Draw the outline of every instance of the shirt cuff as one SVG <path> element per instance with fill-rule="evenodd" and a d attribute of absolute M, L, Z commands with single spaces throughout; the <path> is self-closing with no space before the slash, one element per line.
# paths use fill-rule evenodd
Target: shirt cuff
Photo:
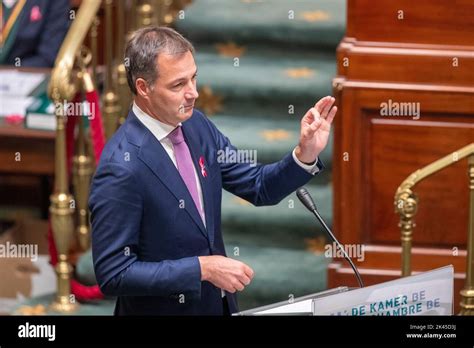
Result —
<path fill-rule="evenodd" d="M 296 157 L 295 150 L 297 149 L 294 149 L 292 153 L 292 156 L 295 162 L 303 169 L 309 173 L 313 175 L 319 172 L 318 162 L 318 158 L 317 157 L 313 165 L 308 165 L 304 163 L 303 163 Z"/>

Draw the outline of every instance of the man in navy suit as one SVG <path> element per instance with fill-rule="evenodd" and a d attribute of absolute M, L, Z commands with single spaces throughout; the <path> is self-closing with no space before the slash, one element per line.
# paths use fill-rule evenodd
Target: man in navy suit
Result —
<path fill-rule="evenodd" d="M 218 155 L 237 150 L 212 122 L 193 107 L 198 95 L 196 88 L 197 68 L 193 59 L 194 50 L 191 44 L 177 32 L 168 28 L 148 27 L 136 31 L 126 46 L 125 60 L 129 85 L 134 95 L 134 103 L 126 121 L 106 145 L 92 183 L 89 205 L 91 211 L 93 259 L 97 280 L 105 295 L 118 296 L 115 315 L 226 315 L 238 311 L 235 292 L 243 290 L 252 280 L 254 272 L 248 265 L 226 256 L 221 230 L 221 202 L 222 188 L 258 206 L 276 204 L 308 180 L 323 167 L 317 157 L 327 144 L 332 120 L 335 115 L 334 98 L 324 97 L 302 117 L 300 143 L 280 161 L 266 165 L 255 165 L 223 159 Z"/>
<path fill-rule="evenodd" d="M 14 65 L 18 67 L 53 67 L 55 59 L 69 27 L 70 21 L 70 7 L 69 0 L 3 0 L 1 6 L 2 16 L 2 50 L 0 54 L 0 64 L 9 65 Z"/>

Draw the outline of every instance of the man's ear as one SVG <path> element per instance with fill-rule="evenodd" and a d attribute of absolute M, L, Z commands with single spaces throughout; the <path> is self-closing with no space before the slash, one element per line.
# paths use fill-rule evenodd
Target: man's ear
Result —
<path fill-rule="evenodd" d="M 147 83 L 144 79 L 140 78 L 137 78 L 135 84 L 136 89 L 137 91 L 137 95 L 138 95 L 145 98 L 146 97 L 147 97 L 149 93 L 149 89 Z"/>

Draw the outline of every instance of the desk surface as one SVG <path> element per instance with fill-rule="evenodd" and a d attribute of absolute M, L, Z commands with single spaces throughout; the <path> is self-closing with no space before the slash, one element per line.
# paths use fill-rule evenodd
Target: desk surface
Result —
<path fill-rule="evenodd" d="M 46 68 L 26 67 L 18 67 L 7 65 L 0 65 L 0 70 L 15 70 L 27 72 L 47 73 L 51 73 L 52 69 L 50 68 Z"/>
<path fill-rule="evenodd" d="M 37 130 L 24 128 L 22 124 L 18 125 L 10 125 L 0 124 L 0 137 L 5 138 L 15 138 L 38 139 L 55 139 L 55 132 L 53 131 Z"/>

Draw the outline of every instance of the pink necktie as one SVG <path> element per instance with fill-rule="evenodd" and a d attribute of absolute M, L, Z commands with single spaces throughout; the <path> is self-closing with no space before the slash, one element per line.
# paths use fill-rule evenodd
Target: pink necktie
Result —
<path fill-rule="evenodd" d="M 178 170 L 190 193 L 200 215 L 202 220 L 204 221 L 204 213 L 201 207 L 199 199 L 196 180 L 195 176 L 195 172 L 191 155 L 188 147 L 184 139 L 181 127 L 179 126 L 168 135 L 168 139 L 172 142 L 175 156 L 177 164 Z"/>

